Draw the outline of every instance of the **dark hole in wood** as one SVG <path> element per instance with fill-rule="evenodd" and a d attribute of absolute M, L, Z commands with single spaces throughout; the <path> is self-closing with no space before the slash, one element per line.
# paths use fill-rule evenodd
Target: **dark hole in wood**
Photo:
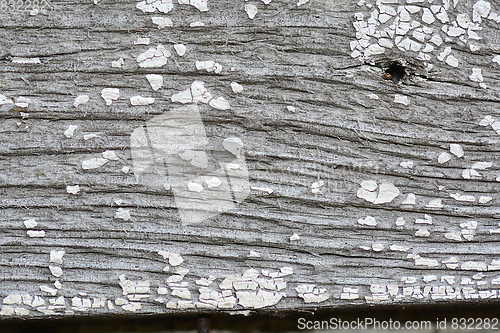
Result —
<path fill-rule="evenodd" d="M 389 66 L 386 70 L 385 73 L 390 75 L 386 75 L 386 77 L 390 79 L 396 84 L 398 84 L 400 80 L 404 78 L 406 74 L 405 69 L 405 68 L 400 62 L 396 61 L 392 61 Z"/>

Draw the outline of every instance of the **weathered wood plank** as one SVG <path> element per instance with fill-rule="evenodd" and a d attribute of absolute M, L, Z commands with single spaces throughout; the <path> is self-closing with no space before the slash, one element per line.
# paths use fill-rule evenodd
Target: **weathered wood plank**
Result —
<path fill-rule="evenodd" d="M 498 275 L 499 172 L 499 96 L 500 68 L 493 58 L 499 53 L 497 14 L 500 7 L 494 2 L 484 17 L 486 1 L 432 4 L 421 1 L 382 4 L 366 0 L 367 5 L 344 1 L 312 0 L 305 5 L 274 0 L 270 4 L 210 0 L 208 12 L 176 3 L 169 14 L 146 14 L 135 8 L 137 2 L 53 3 L 53 10 L 35 15 L 8 11 L 0 12 L 0 101 L 6 96 L 0 108 L 0 163 L 1 223 L 0 294 L 3 300 L 1 318 L 135 313 L 144 314 L 216 311 L 290 310 L 344 307 L 367 304 L 422 304 L 476 300 L 493 303 L 498 295 Z M 141 175 L 132 156 L 131 141 L 134 131 L 183 107 L 171 97 L 189 88 L 195 79 L 202 82 L 213 98 L 223 97 L 232 107 L 219 109 L 203 103 L 186 105 L 200 114 L 207 140 L 202 147 L 208 155 L 209 169 L 178 165 L 180 158 L 164 156 L 168 164 L 155 175 Z M 190 204 L 197 194 L 186 190 L 187 178 L 216 174 L 219 160 L 235 159 L 221 144 L 228 137 L 239 137 L 244 144 L 241 173 L 222 184 L 236 200 L 234 207 L 197 223 L 185 223 L 180 190 Z M 161 43 L 171 53 L 165 66 L 141 69 L 137 56 Z M 397 86 L 381 76 L 394 59 L 404 64 L 408 75 Z M 363 34 L 373 9 L 393 17 Z M 103 167 L 87 170 L 83 164 L 111 149 L 118 158 L 102 159 Z M 198 70 L 195 62 L 211 60 L 223 66 L 220 73 Z M 119 88 L 119 97 L 108 106 L 100 95 L 104 88 Z M 368 55 L 386 27 L 386 43 L 399 44 Z M 163 75 L 163 87 L 154 92 L 145 77 L 149 74 Z M 174 26 L 159 29 L 151 21 L 152 16 L 171 17 Z M 155 97 L 152 105 L 131 106 L 131 96 Z M 395 32 L 394 17 L 401 22 L 416 22 L 408 32 Z M 257 16 L 250 21 L 244 6 L 257 5 Z M 74 107 L 75 97 L 88 94 L 90 102 Z M 40 58 L 40 64 L 19 63 L 17 57 Z M 182 43 L 188 48 L 185 55 L 179 56 L 172 45 Z M 13 105 L 21 96 L 30 97 L 29 107 Z M 133 44 L 139 37 L 151 37 L 150 46 Z M 242 93 L 234 93 L 230 85 L 234 80 L 243 86 Z M 79 193 L 69 194 L 67 186 L 79 185 Z M 46 232 L 44 237 L 29 237 L 34 230 Z M 439 163 L 438 156 L 447 153 L 450 161 Z M 410 194 L 415 194 L 415 203 L 403 204 Z M 227 201 L 215 200 L 215 208 L 223 208 Z M 205 27 L 189 27 L 194 21 L 203 21 Z M 459 143 L 464 156 L 449 147 Z M 484 127 L 488 115 L 498 122 Z M 208 288 L 201 279 L 216 278 Z M 156 140 L 148 126 L 149 144 Z M 123 67 L 110 66 L 122 57 Z M 439 14 L 441 10 L 450 17 L 447 23 Z M 404 11 L 416 11 L 408 21 Z M 174 190 L 163 188 L 164 181 L 172 185 Z M 430 40 L 439 34 L 442 43 Z M 76 125 L 73 135 L 64 132 Z"/>

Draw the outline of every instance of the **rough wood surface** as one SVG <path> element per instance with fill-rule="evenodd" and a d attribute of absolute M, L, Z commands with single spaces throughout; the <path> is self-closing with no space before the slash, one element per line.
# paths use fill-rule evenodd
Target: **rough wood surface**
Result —
<path fill-rule="evenodd" d="M 53 2 L 47 12 L 0 11 L 0 95 L 1 138 L 0 153 L 0 296 L 3 300 L 0 318 L 86 315 L 175 313 L 209 311 L 268 311 L 347 307 L 361 304 L 461 302 L 495 302 L 500 281 L 499 187 L 500 115 L 498 111 L 500 72 L 499 26 L 496 20 L 500 7 L 496 2 L 468 1 L 370 1 L 312 0 L 300 7 L 294 1 L 274 0 L 270 2 L 209 0 L 207 12 L 175 2 L 170 13 L 143 13 L 134 1 L 101 1 L 97 5 L 91 2 Z M 153 119 L 182 106 L 170 97 L 189 88 L 195 79 L 202 82 L 214 98 L 223 97 L 232 107 L 224 111 L 199 102 L 197 106 L 209 142 L 204 147 L 215 166 L 218 155 L 228 153 L 221 144 L 228 137 L 241 138 L 251 192 L 231 209 L 197 223 L 182 223 L 173 192 L 162 187 L 165 175 L 142 184 L 134 174 L 130 136 Z M 417 6 L 410 19 L 427 28 L 421 42 L 415 27 L 400 39 L 389 34 L 385 38 L 395 45 L 378 54 L 373 30 L 368 38 L 360 21 L 369 22 L 372 11 L 394 13 L 377 31 L 404 20 L 405 5 Z M 136 57 L 161 43 L 171 54 L 165 66 L 141 69 Z M 405 65 L 408 74 L 397 86 L 381 75 L 394 59 Z M 100 168 L 84 170 L 81 164 L 111 149 L 117 155 Z M 195 62 L 212 60 L 223 66 L 220 73 L 198 70 Z M 100 95 L 104 88 L 118 88 L 120 97 L 108 106 Z M 162 74 L 165 83 L 154 92 L 145 77 L 149 74 Z M 470 28 L 448 32 L 439 18 L 430 23 L 428 14 L 438 17 L 440 9 L 449 16 L 448 29 Z M 155 97 L 152 105 L 131 106 L 130 96 Z M 161 29 L 151 21 L 153 16 L 170 17 L 174 26 Z M 75 97 L 88 94 L 90 102 L 74 107 Z M 216 281 L 203 288 L 195 281 L 213 276 Z M 187 54 L 179 56 L 172 45 L 184 43 Z M 257 6 L 256 18 L 250 19 L 244 7 Z M 133 44 L 140 37 L 151 37 L 150 46 Z M 243 86 L 242 93 L 234 93 L 230 85 L 234 80 Z M 18 58 L 39 58 L 40 63 L 27 64 Z M 402 204 L 411 192 L 415 195 L 415 204 Z M 45 231 L 45 237 L 29 237 L 33 230 Z M 443 44 L 429 42 L 433 35 L 440 35 Z M 79 185 L 79 193 L 71 194 L 67 186 Z M 123 58 L 123 67 L 112 67 L 112 62 Z M 28 107 L 19 102 L 21 96 L 31 99 Z M 205 27 L 189 27 L 195 20 L 203 22 Z M 72 136 L 67 130 L 72 125 L 78 126 Z M 426 44 L 434 46 L 423 54 Z"/>

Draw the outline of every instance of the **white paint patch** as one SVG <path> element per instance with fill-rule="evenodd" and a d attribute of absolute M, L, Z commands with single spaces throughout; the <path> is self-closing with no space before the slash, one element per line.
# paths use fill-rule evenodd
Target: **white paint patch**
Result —
<path fill-rule="evenodd" d="M 430 268 L 434 268 L 439 266 L 439 264 L 437 260 L 436 259 L 424 258 L 416 258 L 415 261 L 415 266 L 426 266 Z"/>
<path fill-rule="evenodd" d="M 222 147 L 223 145 L 224 149 L 233 154 L 236 158 L 240 158 L 242 149 L 243 148 L 243 144 L 242 140 L 236 137 L 231 137 L 223 140 Z"/>
<path fill-rule="evenodd" d="M 405 225 L 406 222 L 403 217 L 398 217 L 395 223 L 397 227 L 398 226 L 402 226 Z"/>
<path fill-rule="evenodd" d="M 14 103 L 12 99 L 4 95 L 0 94 L 0 105 L 8 104 L 12 104 Z"/>
<path fill-rule="evenodd" d="M 158 74 L 149 74 L 145 76 L 147 77 L 146 78 L 150 84 L 153 90 L 155 91 L 159 90 L 162 86 L 164 81 L 163 80 L 163 76 Z"/>
<path fill-rule="evenodd" d="M 74 107 L 78 107 L 80 105 L 86 104 L 89 100 L 90 99 L 88 95 L 80 95 L 76 97 L 74 102 L 73 105 Z"/>
<path fill-rule="evenodd" d="M 63 263 L 62 259 L 65 253 L 65 251 L 63 250 L 59 251 L 55 250 L 51 250 L 50 255 L 50 262 L 61 264 Z"/>
<path fill-rule="evenodd" d="M 308 3 L 310 1 L 308 0 L 298 0 L 297 5 L 297 7 L 299 7 L 303 5 Z"/>
<path fill-rule="evenodd" d="M 173 27 L 173 23 L 171 19 L 168 17 L 152 17 L 152 23 L 158 26 L 158 29 L 162 29 L 166 27 Z"/>
<path fill-rule="evenodd" d="M 318 303 L 323 302 L 329 299 L 329 295 L 327 294 L 326 293 L 326 289 L 320 289 L 316 288 L 315 284 L 299 284 L 295 289 L 297 292 L 299 297 L 303 299 L 305 303 Z"/>
<path fill-rule="evenodd" d="M 228 101 L 223 98 L 225 97 L 219 97 L 215 99 L 211 99 L 209 102 L 209 105 L 214 108 L 220 110 L 228 110 L 230 109 L 230 105 Z"/>
<path fill-rule="evenodd" d="M 86 141 L 93 138 L 97 138 L 98 136 L 97 134 L 94 133 L 90 134 L 84 135 L 84 137 L 83 137 L 85 141 Z"/>
<path fill-rule="evenodd" d="M 485 204 L 491 201 L 492 199 L 492 197 L 490 196 L 481 196 L 479 199 L 479 203 L 481 204 Z"/>
<path fill-rule="evenodd" d="M 212 72 L 212 71 L 217 74 L 220 74 L 222 71 L 222 65 L 211 60 L 207 60 L 209 61 L 196 61 L 195 65 L 198 70 L 205 70 L 208 72 Z"/>
<path fill-rule="evenodd" d="M 70 138 L 73 137 L 74 133 L 74 131 L 79 127 L 75 125 L 69 125 L 69 127 L 64 131 L 64 135 L 66 138 Z"/>
<path fill-rule="evenodd" d="M 425 206 L 425 208 L 431 208 L 438 209 L 443 208 L 442 202 L 441 204 L 442 199 L 438 198 L 437 199 L 433 199 L 428 202 Z"/>
<path fill-rule="evenodd" d="M 168 259 L 170 265 L 174 267 L 177 266 L 181 265 L 184 261 L 184 260 L 180 254 L 176 253 L 172 253 L 167 251 L 161 250 L 157 253 L 162 256 L 165 260 Z"/>
<path fill-rule="evenodd" d="M 63 274 L 62 268 L 58 266 L 49 266 L 50 271 L 53 276 L 58 277 L 62 276 Z"/>
<path fill-rule="evenodd" d="M 117 100 L 118 99 L 120 95 L 119 90 L 118 88 L 104 88 L 101 92 L 101 96 L 105 101 L 108 106 L 112 104 L 113 100 Z"/>
<path fill-rule="evenodd" d="M 419 228 L 415 233 L 415 236 L 418 237 L 428 237 L 430 236 L 430 232 L 429 231 L 426 227 L 421 227 L 423 228 Z"/>
<path fill-rule="evenodd" d="M 58 290 L 47 286 L 42 285 L 42 286 L 39 287 L 41 291 L 51 294 L 53 296 L 55 296 L 57 294 Z"/>
<path fill-rule="evenodd" d="M 136 41 L 134 41 L 134 45 L 149 45 L 150 43 L 150 38 L 148 37 L 138 37 Z"/>
<path fill-rule="evenodd" d="M 459 267 L 463 270 L 468 270 L 483 271 L 487 271 L 488 268 L 486 263 L 484 262 L 469 261 L 465 262 Z"/>
<path fill-rule="evenodd" d="M 290 241 L 296 241 L 300 240 L 300 236 L 298 234 L 294 233 L 291 237 L 290 235 Z"/>
<path fill-rule="evenodd" d="M 82 167 L 84 170 L 95 169 L 101 167 L 108 162 L 108 159 L 107 159 L 100 157 L 99 158 L 95 158 L 88 160 L 83 161 L 82 163 Z"/>
<path fill-rule="evenodd" d="M 13 57 L 12 59 L 12 63 L 29 64 L 41 64 L 40 58 L 31 58 L 17 57 Z"/>
<path fill-rule="evenodd" d="M 105 159 L 115 161 L 119 159 L 116 155 L 114 151 L 110 150 L 109 150 L 102 152 L 102 157 Z"/>
<path fill-rule="evenodd" d="M 28 108 L 31 102 L 31 99 L 21 96 L 19 97 L 18 97 L 15 104 L 17 107 L 24 108 Z"/>
<path fill-rule="evenodd" d="M 154 103 L 155 101 L 155 99 L 154 98 L 138 96 L 132 96 L 131 98 L 130 96 L 130 101 L 131 105 L 135 106 L 140 105 L 149 105 Z"/>
<path fill-rule="evenodd" d="M 32 238 L 41 238 L 45 237 L 45 231 L 43 230 L 28 230 L 27 233 L 28 236 Z"/>
<path fill-rule="evenodd" d="M 194 192 L 198 192 L 198 193 L 203 191 L 203 185 L 199 184 L 195 182 L 188 182 L 187 186 L 189 191 Z"/>
<path fill-rule="evenodd" d="M 118 60 L 114 61 L 112 61 L 112 67 L 115 68 L 121 68 L 123 66 L 124 62 L 123 58 L 119 58 Z"/>
<path fill-rule="evenodd" d="M 440 154 L 438 158 L 438 162 L 439 164 L 443 164 L 447 162 L 451 159 L 451 157 L 448 153 L 444 152 Z"/>
<path fill-rule="evenodd" d="M 401 162 L 400 165 L 403 168 L 412 169 L 414 164 L 413 161 L 403 161 L 405 162 Z"/>
<path fill-rule="evenodd" d="M 163 66 L 168 63 L 168 58 L 172 55 L 163 45 L 159 44 L 156 48 L 150 48 L 146 51 L 140 54 L 136 59 L 138 63 L 141 68 L 158 68 Z"/>
<path fill-rule="evenodd" d="M 484 170 L 493 166 L 493 163 L 491 162 L 475 162 L 472 166 L 471 168 L 474 169 Z"/>
<path fill-rule="evenodd" d="M 500 64 L 500 55 L 497 55 L 493 57 L 492 60 L 494 62 L 498 64 L 499 66 Z"/>
<path fill-rule="evenodd" d="M 463 240 L 461 236 L 461 231 L 456 231 L 452 232 L 449 232 L 444 234 L 444 236 L 445 238 L 450 240 L 461 241 Z"/>
<path fill-rule="evenodd" d="M 459 193 L 453 193 L 449 195 L 451 196 L 450 197 L 458 201 L 469 202 L 475 202 L 476 199 L 475 196 L 471 195 L 462 195 Z"/>
<path fill-rule="evenodd" d="M 358 219 L 358 222 L 360 225 L 375 226 L 377 225 L 377 223 L 374 217 L 370 216 L 367 216 L 363 219 Z"/>
<path fill-rule="evenodd" d="M 243 86 L 234 81 L 232 82 L 231 83 L 231 88 L 234 93 L 241 93 L 243 90 Z"/>
<path fill-rule="evenodd" d="M 190 25 L 190 27 L 203 27 L 206 25 L 203 22 L 199 21 L 194 21 L 196 22 L 191 22 Z"/>
<path fill-rule="evenodd" d="M 271 193 L 272 195 L 273 191 L 271 188 L 263 187 L 256 187 L 252 186 L 251 189 L 256 191 L 265 192 L 270 195 Z"/>
<path fill-rule="evenodd" d="M 114 218 L 119 219 L 121 219 L 125 221 L 129 221 L 131 217 L 130 215 L 130 211 L 126 209 L 122 208 L 118 208 L 117 212 L 115 213 Z"/>
<path fill-rule="evenodd" d="M 390 245 L 390 247 L 389 247 L 391 251 L 406 252 L 410 251 L 409 250 L 409 248 L 404 246 L 394 245 Z"/>
<path fill-rule="evenodd" d="M 371 180 L 372 181 L 363 181 L 361 184 L 361 188 L 358 189 L 357 193 L 357 197 L 365 200 L 374 204 L 379 204 L 388 203 L 395 199 L 400 193 L 398 189 L 390 182 L 384 182 L 380 184 L 378 193 L 375 192 L 377 183 Z"/>
<path fill-rule="evenodd" d="M 68 185 L 66 188 L 67 193 L 75 195 L 79 193 L 80 189 L 79 185 Z"/>
<path fill-rule="evenodd" d="M 186 46 L 183 44 L 174 44 L 174 46 L 173 46 L 177 54 L 181 57 L 185 55 L 186 51 Z"/>
<path fill-rule="evenodd" d="M 261 258 L 261 254 L 258 252 L 251 250 L 249 254 L 246 256 L 249 258 Z"/>
<path fill-rule="evenodd" d="M 27 229 L 31 229 L 35 228 L 38 224 L 35 219 L 28 219 L 23 222 L 25 226 Z"/>
<path fill-rule="evenodd" d="M 258 11 L 256 6 L 252 4 L 246 4 L 244 7 L 245 11 L 247 14 L 249 18 L 249 19 L 253 20 L 255 17 Z"/>
<path fill-rule="evenodd" d="M 459 158 L 463 157 L 464 156 L 464 152 L 460 145 L 458 144 L 450 144 L 450 152 Z"/>
<path fill-rule="evenodd" d="M 372 250 L 376 252 L 379 252 L 384 250 L 385 246 L 383 244 L 377 243 L 372 243 Z"/>
<path fill-rule="evenodd" d="M 344 300 L 352 300 L 359 299 L 359 293 L 358 289 L 346 287 L 344 287 L 342 292 L 340 298 Z"/>
<path fill-rule="evenodd" d="M 222 182 L 219 178 L 215 177 L 213 177 L 205 181 L 205 184 L 206 182 L 208 188 L 215 188 L 219 187 L 222 183 Z"/>
<path fill-rule="evenodd" d="M 409 193 L 406 198 L 401 204 L 404 205 L 415 205 L 416 203 L 416 197 L 414 193 Z"/>

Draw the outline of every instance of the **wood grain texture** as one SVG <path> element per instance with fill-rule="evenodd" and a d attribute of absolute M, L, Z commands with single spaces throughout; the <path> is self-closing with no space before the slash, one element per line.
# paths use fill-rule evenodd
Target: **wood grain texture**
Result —
<path fill-rule="evenodd" d="M 29 108 L 0 105 L 0 208 L 0 295 L 4 301 L 0 318 L 115 314 L 122 313 L 149 314 L 212 311 L 266 311 L 348 307 L 369 303 L 496 302 L 500 235 L 493 232 L 499 225 L 500 136 L 489 126 L 478 125 L 488 115 L 498 119 L 500 66 L 491 59 L 500 52 L 498 22 L 482 18 L 480 40 L 446 41 L 439 20 L 429 26 L 445 40 L 426 62 L 418 59 L 418 52 L 402 51 L 396 47 L 363 60 L 351 56 L 350 42 L 357 40 L 354 13 L 364 13 L 366 20 L 373 10 L 350 1 L 314 0 L 299 7 L 293 2 L 274 0 L 268 5 L 253 0 L 259 11 L 253 21 L 248 18 L 242 1 L 209 0 L 209 12 L 175 3 L 172 13 L 142 13 L 133 1 L 116 2 L 103 0 L 97 6 L 90 2 L 52 2 L 53 10 L 33 16 L 26 12 L 0 11 L 0 95 L 31 98 Z M 272 194 L 255 190 L 235 208 L 197 224 L 182 225 L 172 191 L 138 184 L 134 174 L 129 140 L 132 132 L 154 118 L 181 105 L 171 101 L 171 96 L 190 87 L 194 80 L 204 81 L 206 89 L 215 97 L 225 97 L 232 109 L 219 110 L 202 103 L 198 105 L 211 151 L 224 153 L 221 143 L 225 138 L 237 136 L 244 142 L 244 154 L 250 186 L 273 189 Z M 284 267 L 293 267 L 293 274 L 282 277 L 287 287 L 280 291 L 256 287 L 274 294 L 287 293 L 278 303 L 258 308 L 243 304 L 235 289 L 229 289 L 236 302 L 232 307 L 179 309 L 165 304 L 180 301 L 166 281 L 179 268 L 190 269 L 181 281 L 188 282 L 192 304 L 199 302 L 200 288 L 194 281 L 211 275 L 217 278 L 210 288 L 220 293 L 219 285 L 229 276 L 256 269 L 262 279 L 277 281 L 263 275 L 262 270 L 278 271 Z M 388 203 L 376 205 L 356 196 L 363 180 L 392 183 L 401 193 Z M 139 68 L 136 56 L 161 43 L 173 54 L 162 68 Z M 150 287 L 141 300 L 129 300 L 120 283 L 120 275 L 130 281 L 149 281 Z M 381 75 L 393 59 L 406 62 L 408 76 L 396 86 Z M 113 150 L 119 158 L 91 171 L 82 169 L 82 161 L 100 157 L 103 151 Z M 328 300 L 306 303 L 299 295 L 300 285 L 313 285 Z M 451 21 L 464 12 L 472 19 L 473 2 L 464 0 L 448 10 Z M 195 61 L 213 60 L 224 67 L 220 75 L 196 69 Z M 103 88 L 120 88 L 120 98 L 107 107 L 100 95 Z M 463 171 L 481 161 L 492 162 L 492 166 L 465 180 Z M 45 238 L 30 238 L 23 222 L 34 218 Z M 436 59 L 448 45 L 459 62 L 458 68 Z M 158 251 L 179 253 L 185 261 L 179 266 L 170 266 Z M 148 74 L 162 74 L 164 86 L 155 93 L 144 76 Z M 172 17 L 173 27 L 159 29 L 150 21 L 152 16 Z M 131 106 L 129 98 L 137 95 L 156 98 L 153 105 Z M 41 64 L 14 64 L 13 57 L 40 57 Z M 486 89 L 470 79 L 473 68 L 480 69 Z M 56 279 L 63 285 L 55 296 L 39 289 L 41 285 L 53 288 Z M 470 241 L 460 236 L 472 221 L 478 222 Z M 114 217 L 119 207 L 130 211 L 131 218 L 128 222 Z M 63 251 L 62 265 L 49 262 L 51 251 Z M 461 159 L 450 153 L 450 144 L 460 144 L 465 154 Z M 180 58 L 172 47 L 179 42 L 187 46 L 187 54 Z M 75 97 L 86 94 L 91 98 L 88 103 L 74 108 Z M 245 88 L 241 94 L 233 93 L 229 84 L 234 80 Z M 357 222 L 371 215 L 378 223 L 370 227 Z M 409 193 L 417 195 L 415 205 L 401 205 Z M 453 194 L 474 196 L 474 202 L 453 200 Z M 341 297 L 346 288 L 358 289 L 358 297 Z M 138 37 L 151 37 L 151 45 L 133 45 Z M 438 156 L 446 151 L 452 156 L 448 163 L 438 164 Z M 442 199 L 442 209 L 425 207 L 433 199 Z M 416 264 L 419 257 L 436 261 L 431 267 Z M 394 103 L 395 95 L 407 96 L 410 105 Z M 68 194 L 65 186 L 79 184 L 79 194 Z M 63 275 L 55 278 L 48 266 L 62 267 Z M 78 126 L 72 138 L 63 136 L 69 125 Z M 456 270 L 442 263 L 452 257 L 458 259 Z M 468 269 L 468 262 L 483 263 L 487 269 Z M 432 5 L 422 1 L 416 20 Z M 414 235 L 423 226 L 431 233 L 427 238 Z M 321 180 L 320 193 L 312 193 L 310 185 Z M 450 240 L 443 235 L 457 231 L 460 241 Z M 111 62 L 123 58 L 123 68 L 111 68 Z M 31 306 L 36 294 L 46 304 Z M 189 27 L 193 21 L 204 21 L 205 27 Z M 49 303 L 63 295 L 63 306 Z M 390 245 L 408 248 L 404 251 L 391 251 Z M 500 13 L 500 6 L 493 2 L 491 12 Z M 400 163 L 413 161 L 413 168 L 403 168 Z M 82 136 L 94 133 L 99 136 L 86 141 Z M 28 295 L 26 303 L 11 295 Z M 158 287 L 166 287 L 167 295 L 158 294 Z M 406 224 L 397 227 L 396 220 L 403 217 Z M 479 203 L 480 196 L 492 198 L 489 202 Z M 251 250 L 259 253 L 261 257 L 248 257 Z M 124 165 L 132 168 L 129 173 L 120 172 Z M 426 218 L 433 224 L 414 223 Z M 472 53 L 469 44 L 481 46 Z M 296 233 L 300 240 L 289 240 Z"/>

